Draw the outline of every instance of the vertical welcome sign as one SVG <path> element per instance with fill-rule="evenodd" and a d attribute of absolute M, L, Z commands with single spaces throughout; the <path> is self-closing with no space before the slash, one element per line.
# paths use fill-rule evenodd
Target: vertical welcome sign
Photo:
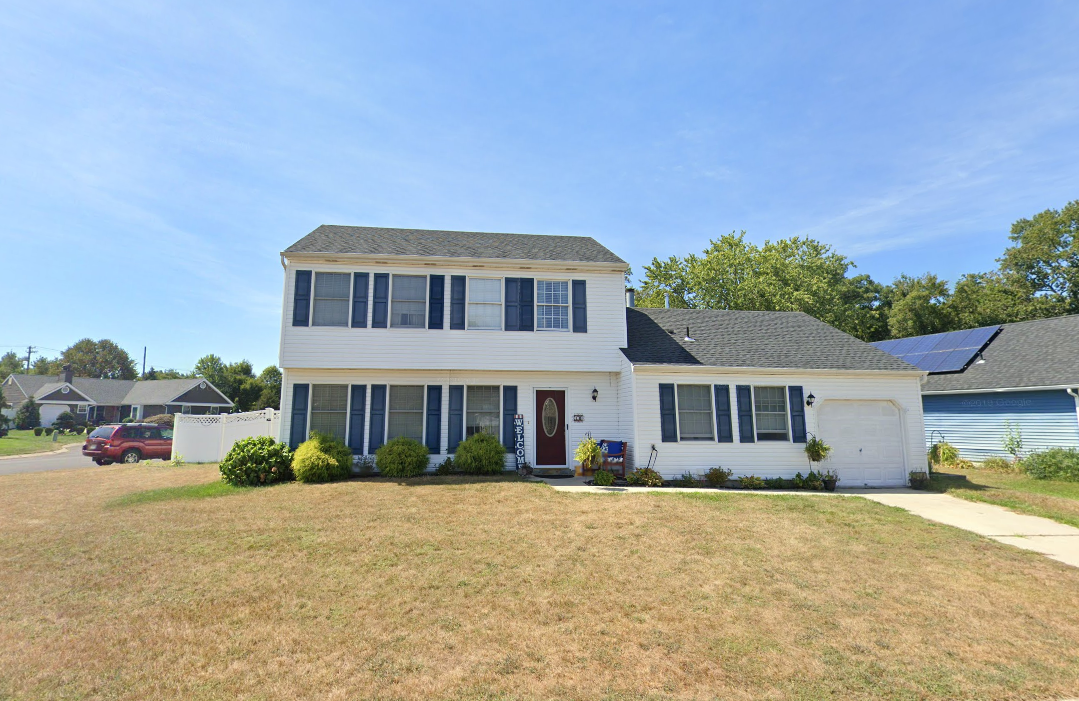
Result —
<path fill-rule="evenodd" d="M 524 417 L 520 414 L 514 415 L 514 442 L 516 462 L 517 467 L 521 468 L 525 461 L 524 436 Z"/>

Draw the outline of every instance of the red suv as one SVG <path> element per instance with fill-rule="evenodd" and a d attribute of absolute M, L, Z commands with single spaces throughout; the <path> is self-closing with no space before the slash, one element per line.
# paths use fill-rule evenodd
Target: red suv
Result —
<path fill-rule="evenodd" d="M 99 466 L 118 462 L 133 464 L 145 459 L 167 459 L 171 458 L 173 428 L 165 425 L 129 423 L 102 426 L 94 430 L 88 437 L 82 449 L 83 455 L 91 457 Z"/>

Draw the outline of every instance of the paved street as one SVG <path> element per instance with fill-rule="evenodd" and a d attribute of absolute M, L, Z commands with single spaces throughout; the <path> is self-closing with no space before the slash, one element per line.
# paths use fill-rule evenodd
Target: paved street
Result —
<path fill-rule="evenodd" d="M 34 455 L 23 457 L 0 458 L 0 475 L 78 468 L 97 467 L 90 459 L 81 454 L 82 443 L 77 443 L 69 446 L 61 453 Z"/>

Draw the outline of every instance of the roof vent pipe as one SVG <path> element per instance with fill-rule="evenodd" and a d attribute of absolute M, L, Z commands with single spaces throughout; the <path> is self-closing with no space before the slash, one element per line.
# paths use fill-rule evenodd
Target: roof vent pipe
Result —
<path fill-rule="evenodd" d="M 635 289 L 631 288 L 626 288 L 626 306 L 631 308 L 635 306 Z"/>
<path fill-rule="evenodd" d="M 669 308 L 670 306 L 670 302 L 669 297 L 670 293 L 669 292 L 665 292 L 665 308 Z"/>

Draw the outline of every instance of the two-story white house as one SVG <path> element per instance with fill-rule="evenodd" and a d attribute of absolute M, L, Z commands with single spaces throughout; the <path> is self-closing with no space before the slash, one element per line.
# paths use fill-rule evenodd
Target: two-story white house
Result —
<path fill-rule="evenodd" d="M 835 449 L 830 462 L 846 486 L 904 484 L 910 471 L 925 469 L 920 383 L 926 373 L 802 313 L 631 308 L 623 282 L 627 263 L 592 238 L 336 226 L 321 226 L 282 252 L 284 296 L 279 363 L 283 371 L 282 440 L 297 445 L 314 429 L 337 435 L 358 455 L 374 453 L 386 440 L 405 435 L 427 444 L 434 467 L 468 436 L 482 430 L 499 436 L 508 449 L 507 466 L 513 465 L 514 416 L 523 417 L 525 458 L 539 471 L 573 471 L 573 447 L 586 436 L 626 442 L 629 466 L 651 464 L 667 477 L 723 465 L 738 475 L 788 476 L 809 470 L 803 450 L 807 435 L 818 434 Z"/>

